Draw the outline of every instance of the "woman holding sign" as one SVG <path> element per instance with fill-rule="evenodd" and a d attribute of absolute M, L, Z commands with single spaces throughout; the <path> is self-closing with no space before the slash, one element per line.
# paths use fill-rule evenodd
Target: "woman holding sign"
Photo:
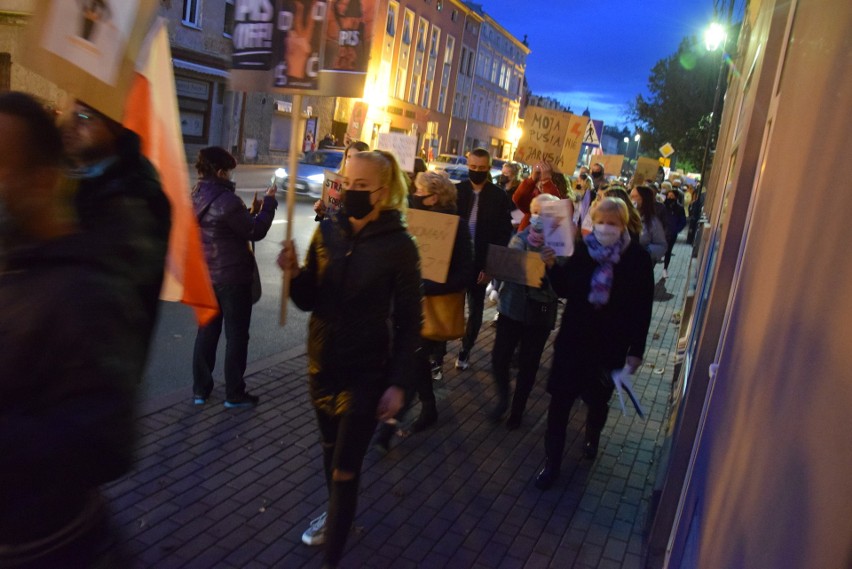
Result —
<path fill-rule="evenodd" d="M 312 522 L 302 538 L 307 545 L 325 544 L 325 566 L 337 567 L 355 515 L 361 466 L 377 423 L 396 416 L 402 406 L 405 392 L 414 384 L 414 372 L 421 327 L 421 280 L 418 251 L 402 220 L 408 193 L 404 176 L 394 156 L 381 150 L 352 155 L 346 169 L 342 211 L 322 221 L 317 227 L 303 266 L 298 265 L 294 243 L 286 242 L 277 263 L 292 274 L 292 300 L 302 310 L 311 311 L 308 343 L 309 391 L 317 417 L 329 498 L 328 511 Z"/>
<path fill-rule="evenodd" d="M 557 310 L 557 296 L 546 279 L 539 288 L 506 281 L 501 284 L 498 305 L 497 329 L 492 354 L 492 369 L 498 393 L 498 403 L 491 416 L 494 421 L 500 421 L 509 407 L 509 391 L 511 359 L 519 346 L 518 368 L 515 391 L 512 400 L 510 414 L 505 426 L 510 430 L 518 429 L 539 367 L 541 356 L 548 338 L 555 325 Z M 510 239 L 509 248 L 535 252 L 541 251 L 545 241 L 543 220 L 540 216 L 541 204 L 547 201 L 559 201 L 558 197 L 548 194 L 542 194 L 533 199 L 529 207 L 531 213 L 529 225 Z"/>
<path fill-rule="evenodd" d="M 601 433 L 607 418 L 609 401 L 614 388 L 610 373 L 627 365 L 633 373 L 641 364 L 651 317 L 654 286 L 651 260 L 646 250 L 628 233 L 627 226 L 629 216 L 626 204 L 618 198 L 604 198 L 592 212 L 593 232 L 577 242 L 574 254 L 563 264 L 557 264 L 554 250 L 544 247 L 542 257 L 548 268 L 547 275 L 556 293 L 566 299 L 560 330 L 554 344 L 553 364 L 547 388 L 551 396 L 545 436 L 546 464 L 536 478 L 536 487 L 546 489 L 552 486 L 559 474 L 571 409 L 576 398 L 581 396 L 588 405 L 583 453 L 588 458 L 596 457 Z"/>

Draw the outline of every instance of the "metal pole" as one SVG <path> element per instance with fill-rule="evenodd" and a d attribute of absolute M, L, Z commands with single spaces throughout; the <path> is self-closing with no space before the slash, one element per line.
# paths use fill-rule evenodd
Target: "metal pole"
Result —
<path fill-rule="evenodd" d="M 710 147 L 712 143 L 714 129 L 717 119 L 717 109 L 720 97 L 721 88 L 721 84 L 725 67 L 725 46 L 723 46 L 721 61 L 719 70 L 711 115 L 711 122 L 708 129 L 707 141 L 705 147 L 701 172 L 701 183 L 702 191 L 705 191 L 707 187 L 707 182 L 705 178 L 709 156 Z"/>
<path fill-rule="evenodd" d="M 291 113 L 291 130 L 288 162 L 287 217 L 285 232 L 285 240 L 290 241 L 292 237 L 293 216 L 296 202 L 296 182 L 300 144 L 300 137 L 302 121 L 302 95 L 297 93 L 293 97 Z M 283 275 L 279 325 L 283 327 L 286 323 L 288 300 L 289 302 L 291 276 L 290 271 L 284 271 Z"/>

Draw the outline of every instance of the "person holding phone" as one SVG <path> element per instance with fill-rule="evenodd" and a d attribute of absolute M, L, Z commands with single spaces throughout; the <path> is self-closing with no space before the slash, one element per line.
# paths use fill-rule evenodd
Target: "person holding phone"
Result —
<path fill-rule="evenodd" d="M 193 355 L 193 401 L 195 405 L 204 405 L 210 397 L 213 387 L 213 372 L 219 338 L 224 325 L 227 343 L 224 367 L 226 394 L 224 405 L 229 408 L 255 406 L 258 402 L 258 397 L 247 392 L 243 377 L 247 364 L 249 333 L 252 308 L 252 284 L 256 262 L 248 243 L 263 240 L 271 226 L 277 206 L 276 194 L 277 188 L 274 184 L 268 188 L 261 202 L 256 193 L 249 210 L 237 194 L 230 174 L 237 165 L 235 158 L 223 148 L 213 146 L 200 150 L 195 165 L 200 179 L 192 191 L 193 208 L 201 229 L 202 243 L 213 287 L 221 313 L 207 324 L 198 328 Z"/>

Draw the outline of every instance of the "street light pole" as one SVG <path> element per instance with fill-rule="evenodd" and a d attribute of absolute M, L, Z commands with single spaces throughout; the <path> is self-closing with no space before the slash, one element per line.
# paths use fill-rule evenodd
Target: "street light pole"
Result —
<path fill-rule="evenodd" d="M 711 112 L 711 119 L 708 129 L 701 170 L 701 183 L 702 189 L 706 189 L 707 183 L 705 178 L 707 170 L 710 148 L 713 141 L 713 136 L 717 120 L 718 108 L 721 92 L 721 85 L 725 68 L 725 58 L 727 39 L 727 35 L 724 29 L 720 24 L 714 23 L 710 27 L 705 34 L 705 38 L 706 46 L 709 51 L 714 51 L 720 47 L 722 48 L 721 59 L 714 96 L 713 106 Z"/>
<path fill-rule="evenodd" d="M 639 133 L 638 133 L 634 136 L 634 140 L 636 143 L 635 159 L 638 161 L 639 148 L 640 144 L 640 139 L 641 137 Z"/>

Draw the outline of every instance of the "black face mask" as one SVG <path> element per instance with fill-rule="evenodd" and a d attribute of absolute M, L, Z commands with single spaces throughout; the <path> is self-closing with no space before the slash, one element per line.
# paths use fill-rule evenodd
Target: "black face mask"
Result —
<path fill-rule="evenodd" d="M 510 178 L 507 176 L 501 174 L 501 175 L 498 176 L 498 184 L 503 185 L 504 185 L 509 182 Z"/>
<path fill-rule="evenodd" d="M 415 209 L 429 210 L 434 206 L 428 206 L 424 204 L 424 200 L 430 198 L 435 194 L 429 194 L 424 196 L 418 195 L 411 195 L 411 207 Z"/>
<path fill-rule="evenodd" d="M 469 171 L 469 178 L 471 182 L 475 185 L 480 185 L 484 183 L 488 180 L 489 176 L 489 171 Z"/>
<path fill-rule="evenodd" d="M 380 189 L 369 191 L 345 191 L 343 195 L 343 208 L 348 216 L 359 220 L 364 218 L 371 214 L 375 206 L 371 202 L 371 195 Z"/>
<path fill-rule="evenodd" d="M 603 174 L 602 172 L 592 172 L 591 176 L 595 179 L 598 179 L 602 178 Z"/>

